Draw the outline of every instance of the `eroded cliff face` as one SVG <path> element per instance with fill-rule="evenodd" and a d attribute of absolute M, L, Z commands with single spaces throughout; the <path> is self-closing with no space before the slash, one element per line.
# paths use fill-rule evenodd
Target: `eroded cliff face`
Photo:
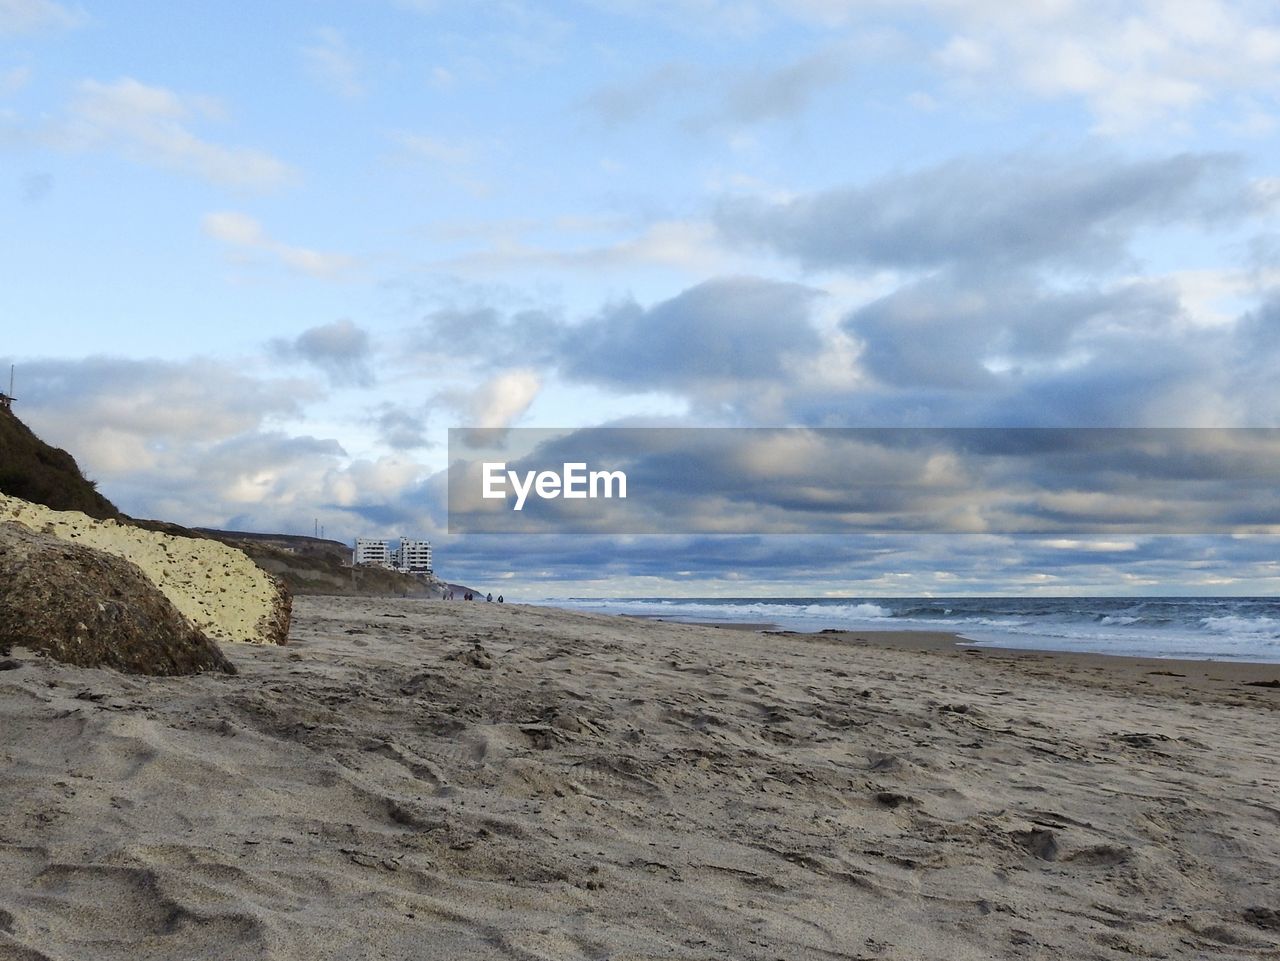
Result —
<path fill-rule="evenodd" d="M 42 652 L 61 662 L 86 667 L 108 667 L 131 673 L 158 675 L 180 675 L 212 670 L 235 674 L 235 669 L 214 642 L 193 626 L 137 566 L 113 554 L 9 522 L 0 524 L 0 647 L 19 646 Z"/>
<path fill-rule="evenodd" d="M 182 537 L 142 529 L 110 519 L 97 520 L 76 511 L 59 511 L 0 493 L 0 523 L 11 522 L 66 543 L 82 545 L 131 562 L 195 628 L 216 642 L 286 644 L 291 616 L 291 595 L 283 582 L 259 568 L 244 552 L 214 540 Z"/>

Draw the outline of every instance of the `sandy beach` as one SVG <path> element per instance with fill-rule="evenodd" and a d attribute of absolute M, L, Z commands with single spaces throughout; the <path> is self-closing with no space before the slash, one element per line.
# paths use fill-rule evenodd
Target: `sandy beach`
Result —
<path fill-rule="evenodd" d="M 289 646 L 224 645 L 240 674 L 153 679 L 60 665 L 17 648 L 1 678 L 0 959 L 710 959 L 1275 958 L 1280 950 L 1280 820 L 1279 667 L 963 649 L 949 635 L 769 634 L 504 604 L 298 597 Z"/>

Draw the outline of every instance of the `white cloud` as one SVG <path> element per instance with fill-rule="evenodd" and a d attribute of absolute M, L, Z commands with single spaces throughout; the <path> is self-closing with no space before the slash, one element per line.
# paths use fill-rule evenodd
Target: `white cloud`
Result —
<path fill-rule="evenodd" d="M 480 386 L 471 396 L 466 406 L 467 412 L 472 420 L 471 426 L 486 429 L 498 429 L 510 426 L 516 419 L 527 411 L 537 396 L 542 386 L 541 378 L 533 370 L 519 369 L 500 374 Z"/>
<path fill-rule="evenodd" d="M 76 149 L 112 147 L 139 162 L 195 175 L 211 182 L 234 187 L 261 188 L 277 186 L 295 179 L 295 173 L 288 165 L 268 153 L 250 148 L 225 146 L 202 139 L 188 127 L 194 117 L 217 118 L 222 111 L 217 103 L 206 98 L 182 96 L 166 88 L 146 85 L 129 77 L 111 83 L 83 80 L 64 123 L 53 132 L 56 145 Z"/>
<path fill-rule="evenodd" d="M 206 234 L 243 253 L 256 252 L 268 255 L 288 267 L 315 277 L 330 278 L 340 275 L 356 265 L 356 259 L 344 254 L 328 253 L 282 243 L 272 238 L 257 220 L 243 213 L 225 211 L 207 214 L 202 221 L 202 228 Z"/>
<path fill-rule="evenodd" d="M 1054 550 L 1113 553 L 1118 552 L 1130 552 L 1138 549 L 1137 541 L 1130 540 L 1117 541 L 1101 540 L 1090 540 L 1058 538 L 1045 540 L 1038 542 L 1041 546 Z"/>
<path fill-rule="evenodd" d="M 50 0 L 0 0 L 0 35 L 26 33 L 44 29 L 77 27 L 87 19 L 83 11 L 78 8 L 74 10 Z"/>
<path fill-rule="evenodd" d="M 345 99 L 357 99 L 365 93 L 365 86 L 361 78 L 362 68 L 358 55 L 350 48 L 341 32 L 332 28 L 321 28 L 315 32 L 316 42 L 303 48 L 302 55 L 308 73 L 315 79 Z"/>
<path fill-rule="evenodd" d="M 351 507 L 366 503 L 385 503 L 398 499 L 410 485 L 420 480 L 424 473 L 422 465 L 408 458 L 397 455 L 384 455 L 375 461 L 359 460 L 344 468 L 331 470 L 324 479 L 323 496 L 325 501 L 345 507 Z"/>
<path fill-rule="evenodd" d="M 1015 83 L 1033 94 L 1048 98 L 1079 97 L 1089 105 L 1101 133 L 1125 133 L 1189 115 L 1195 108 L 1218 99 L 1252 95 L 1273 103 L 1280 72 L 1280 10 L 1274 3 L 1224 0 L 1051 0 L 1029 3 L 993 0 L 773 0 L 773 12 L 833 28 L 867 24 L 879 19 L 918 19 L 922 11 L 953 32 L 935 50 L 934 60 L 944 71 L 971 79 L 984 78 L 995 86 Z M 1255 126 L 1262 122 L 1255 103 L 1249 121 Z"/>

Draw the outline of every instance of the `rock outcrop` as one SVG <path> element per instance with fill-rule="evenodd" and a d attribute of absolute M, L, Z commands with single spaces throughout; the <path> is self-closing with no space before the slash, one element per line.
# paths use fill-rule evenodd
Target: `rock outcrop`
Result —
<path fill-rule="evenodd" d="M 210 539 L 182 537 L 148 530 L 109 519 L 99 521 L 75 511 L 58 511 L 0 493 L 0 522 L 15 522 L 31 530 L 68 543 L 78 544 L 122 558 L 135 565 L 194 627 L 214 641 L 286 644 L 291 614 L 291 596 L 284 583 L 260 568 L 242 551 Z"/>
<path fill-rule="evenodd" d="M 0 649 L 20 646 L 45 653 L 61 662 L 86 667 L 108 667 L 131 673 L 158 675 L 189 674 L 212 670 L 235 673 L 235 669 L 212 640 L 194 627 L 135 564 L 113 554 L 35 531 L 16 523 L 0 523 Z"/>

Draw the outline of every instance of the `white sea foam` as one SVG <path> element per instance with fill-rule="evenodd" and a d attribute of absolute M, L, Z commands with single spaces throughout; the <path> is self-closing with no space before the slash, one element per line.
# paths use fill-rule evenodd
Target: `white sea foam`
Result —
<path fill-rule="evenodd" d="M 654 616 L 675 620 L 769 623 L 788 630 L 817 631 L 824 629 L 875 630 L 891 629 L 952 631 L 983 646 L 1024 647 L 1146 656 L 1280 661 L 1280 601 L 1256 598 L 948 598 L 945 602 L 924 598 L 864 599 L 810 598 L 622 598 L 616 599 L 548 599 L 549 603 L 606 613 Z"/>

